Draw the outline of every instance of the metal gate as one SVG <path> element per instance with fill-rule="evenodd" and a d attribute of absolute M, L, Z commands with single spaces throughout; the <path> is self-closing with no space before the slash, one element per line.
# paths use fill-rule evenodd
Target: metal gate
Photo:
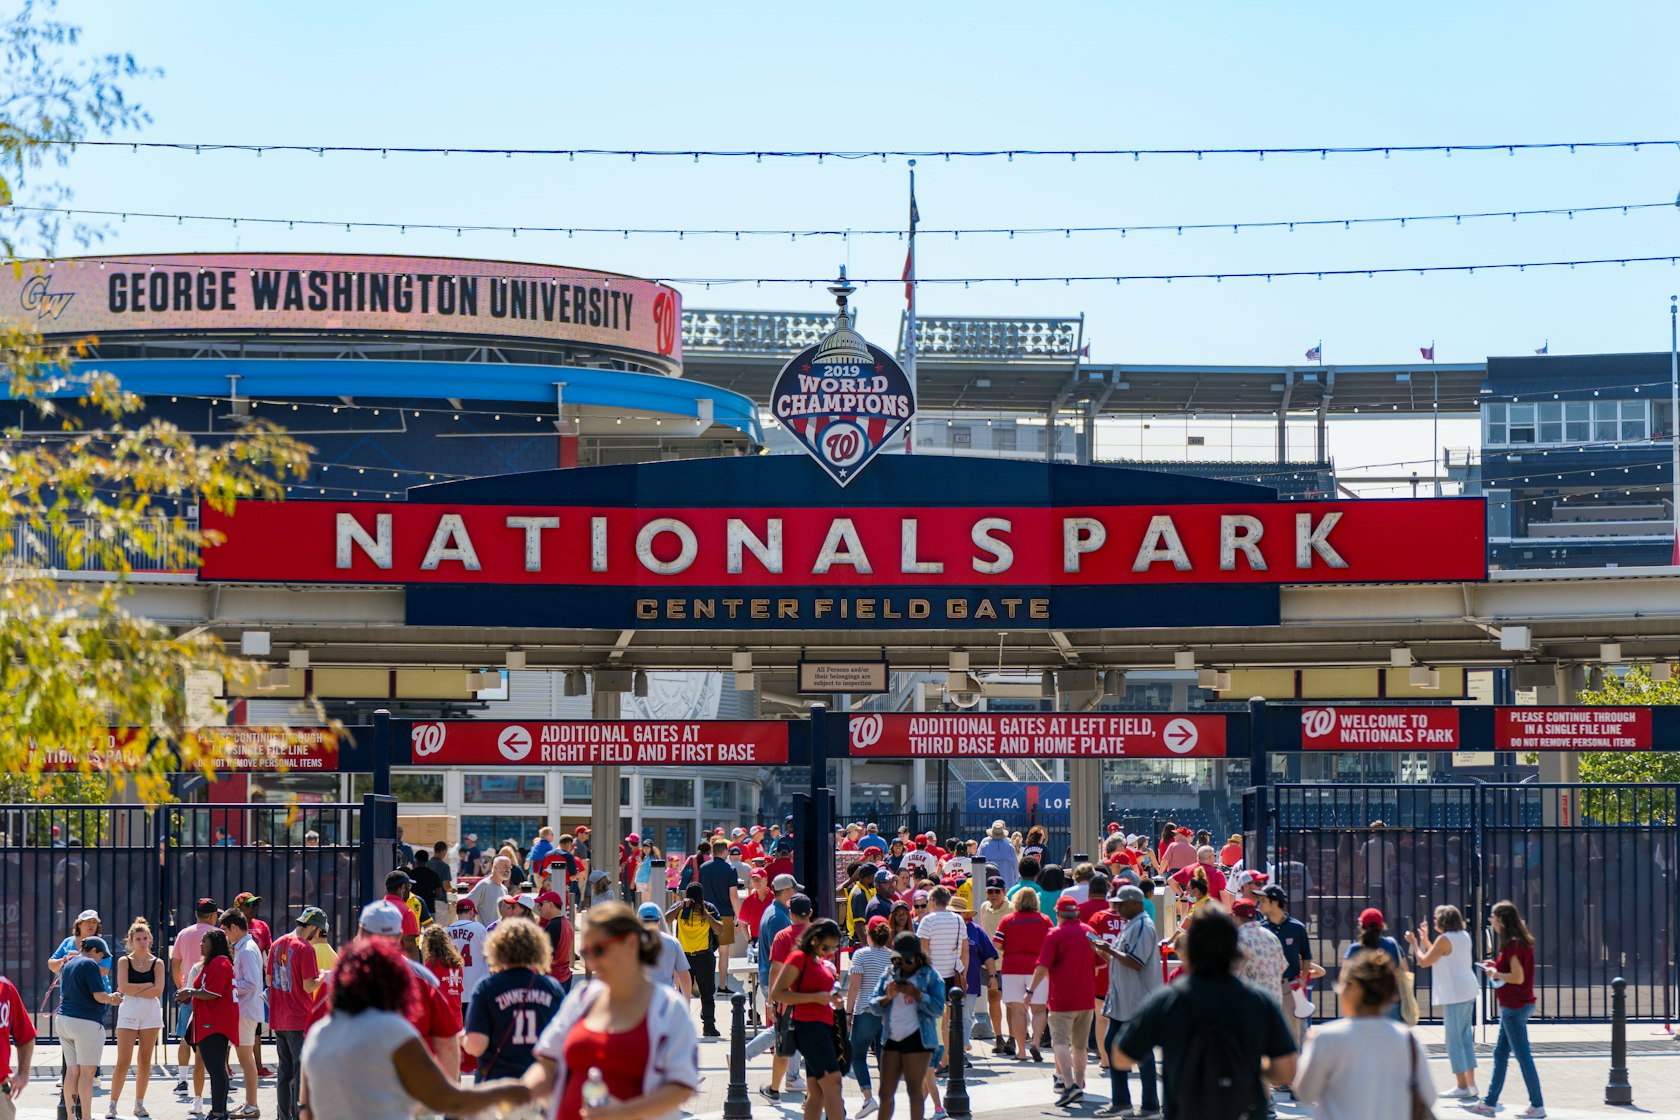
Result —
<path fill-rule="evenodd" d="M 1670 1022 L 1676 1010 L 1675 936 L 1680 929 L 1680 833 L 1675 832 L 1677 785 L 1331 785 L 1291 784 L 1247 791 L 1243 813 L 1251 852 L 1264 849 L 1278 881 L 1290 895 L 1292 913 L 1307 925 L 1315 958 L 1335 975 L 1348 946 L 1357 939 L 1359 912 L 1370 905 L 1382 911 L 1396 939 L 1445 903 L 1460 908 L 1478 951 L 1492 956 L 1488 919 L 1492 904 L 1506 898 L 1517 904 L 1536 938 L 1536 1020 L 1558 1022 L 1608 1019 L 1610 979 L 1626 977 L 1630 1019 Z M 1429 999 L 1430 971 L 1415 974 L 1420 1015 L 1428 1021 L 1440 1018 Z M 1336 1014 L 1330 983 L 1316 993 L 1321 1015 Z"/>
<path fill-rule="evenodd" d="M 208 897 L 224 908 L 242 891 L 259 895 L 258 914 L 277 936 L 289 931 L 300 907 L 315 904 L 329 915 L 329 944 L 340 947 L 355 931 L 362 891 L 358 859 L 363 806 L 328 804 L 304 806 L 192 804 L 152 809 L 130 805 L 66 806 L 0 806 L 0 969 L 14 983 L 43 1033 L 55 1038 L 56 976 L 47 962 L 73 930 L 78 913 L 94 909 L 114 958 L 124 953 L 124 939 L 134 918 L 145 917 L 154 931 L 154 953 L 167 962 L 176 931 L 193 923 L 197 900 Z M 173 1035 L 174 1016 L 166 1013 L 166 1034 Z M 163 997 L 168 1008 L 174 987 L 170 982 Z"/>

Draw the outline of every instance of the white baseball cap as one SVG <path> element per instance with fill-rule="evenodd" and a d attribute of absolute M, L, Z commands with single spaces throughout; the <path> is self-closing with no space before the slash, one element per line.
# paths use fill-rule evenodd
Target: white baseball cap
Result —
<path fill-rule="evenodd" d="M 402 937 L 404 923 L 402 910 L 395 904 L 383 899 L 366 905 L 361 912 L 359 920 L 360 927 L 367 933 L 375 936 Z"/>
<path fill-rule="evenodd" d="M 87 920 L 100 920 L 100 916 L 96 910 L 88 909 L 80 912 L 76 920 L 77 923 Z"/>
<path fill-rule="evenodd" d="M 521 906 L 533 912 L 537 910 L 537 899 L 535 895 L 531 893 L 522 893 L 517 896 L 517 900 Z"/>

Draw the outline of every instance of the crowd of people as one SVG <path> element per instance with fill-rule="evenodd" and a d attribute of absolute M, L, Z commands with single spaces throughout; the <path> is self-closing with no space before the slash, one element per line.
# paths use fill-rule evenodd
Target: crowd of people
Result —
<path fill-rule="evenodd" d="M 91 1120 L 109 1007 L 116 1006 L 117 1053 L 104 1117 L 144 1117 L 168 992 L 176 1007 L 176 1090 L 204 1120 L 258 1117 L 258 1079 L 275 1077 L 279 1120 L 381 1120 L 427 1111 L 459 1117 L 493 1106 L 561 1120 L 673 1120 L 699 1086 L 699 1047 L 720 1038 L 717 999 L 746 990 L 765 1025 L 747 1054 L 772 1059 L 759 1095 L 779 1108 L 801 1094 L 804 1120 L 844 1120 L 843 1079 L 851 1077 L 864 1097 L 853 1116 L 892 1118 L 901 1085 L 912 1120 L 944 1117 L 940 1087 L 957 1063 L 1044 1066 L 1057 1107 L 1077 1106 L 1094 1074 L 1108 1083 L 1102 1115 L 1183 1120 L 1265 1115 L 1281 1095 L 1314 1105 L 1322 1120 L 1404 1120 L 1438 1098 L 1414 1034 L 1413 969 L 1430 969 L 1456 1085 L 1443 1095 L 1484 1116 L 1497 1110 L 1510 1057 L 1516 1057 L 1534 1118 L 1546 1115 L 1526 1027 L 1535 1005 L 1533 936 L 1510 901 L 1491 908 L 1498 954 L 1478 962 L 1463 913 L 1450 905 L 1396 939 L 1376 908 L 1361 913 L 1335 982 L 1339 1018 L 1312 1029 L 1311 985 L 1326 975 L 1284 889 L 1245 864 L 1240 836 L 1220 846 L 1174 825 L 1157 837 L 1129 835 L 1112 823 L 1090 852 L 1051 853 L 1042 827 L 1015 834 L 1000 819 L 982 837 L 946 839 L 858 822 L 838 832 L 835 847 L 848 871 L 826 906 L 794 877 L 791 827 L 719 829 L 653 881 L 657 848 L 627 836 L 615 876 L 591 868 L 587 829 L 484 849 L 470 833 L 456 846 L 407 849 L 343 947 L 328 944 L 328 915 L 305 906 L 276 938 L 247 891 L 225 906 L 204 898 L 163 957 L 146 920 L 132 922 L 114 959 L 97 912 L 83 911 L 52 956 L 66 1105 L 73 1120 Z M 0 1071 L 14 1100 L 27 1083 L 35 1030 L 16 989 L 0 978 Z M 1501 1010 L 1491 1080 L 1480 1092 L 1471 1032 L 1484 976 Z M 990 1054 L 973 1052 L 976 1034 L 991 1036 Z M 276 1071 L 262 1064 L 263 1045 L 273 1045 Z M 132 1065 L 133 1104 L 122 1108 Z"/>

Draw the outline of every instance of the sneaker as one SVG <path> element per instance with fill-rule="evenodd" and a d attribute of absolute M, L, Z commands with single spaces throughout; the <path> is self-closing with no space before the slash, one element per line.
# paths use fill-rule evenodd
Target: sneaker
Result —
<path fill-rule="evenodd" d="M 145 1106 L 143 1101 L 135 1103 L 133 1115 L 137 1120 L 148 1120 L 149 1113 Z"/>
<path fill-rule="evenodd" d="M 1052 1080 L 1053 1086 L 1053 1090 L 1059 1094 L 1066 1090 L 1066 1085 L 1059 1076 L 1059 1074 L 1053 1074 Z"/>
<path fill-rule="evenodd" d="M 265 1065 L 259 1066 L 259 1077 L 271 1077 L 275 1076 L 274 1071 Z"/>
<path fill-rule="evenodd" d="M 948 1116 L 945 1107 L 942 1105 L 934 1109 L 930 1120 L 948 1120 Z"/>
<path fill-rule="evenodd" d="M 261 1111 L 258 1105 L 254 1104 L 246 1104 L 237 1109 L 232 1110 L 228 1113 L 232 1117 L 242 1118 L 244 1120 L 260 1117 Z"/>
<path fill-rule="evenodd" d="M 1521 1112 L 1516 1114 L 1517 1120 L 1543 1120 L 1546 1116 L 1546 1110 L 1542 1107 L 1531 1107 Z"/>
<path fill-rule="evenodd" d="M 1102 1108 L 1098 1109 L 1096 1115 L 1101 1116 L 1125 1116 L 1130 1111 L 1125 1106 L 1117 1102 L 1113 1102 Z"/>
<path fill-rule="evenodd" d="M 1473 1088 L 1455 1088 L 1439 1095 L 1445 1099 L 1455 1099 L 1472 1100 L 1477 1099 L 1479 1095 L 1477 1090 Z"/>
<path fill-rule="evenodd" d="M 805 1080 L 801 1077 L 790 1077 L 785 1078 L 784 1085 L 785 1090 L 792 1092 L 804 1092 L 807 1087 Z"/>
<path fill-rule="evenodd" d="M 723 1038 L 722 1034 L 714 1027 L 705 1027 L 702 1033 L 702 1038 L 712 1039 Z"/>
<path fill-rule="evenodd" d="M 1128 1110 L 1124 1115 L 1124 1120 L 1161 1120 L 1162 1114 L 1159 1109 L 1148 1110 L 1139 1108 Z"/>
<path fill-rule="evenodd" d="M 757 1090 L 764 1098 L 779 1105 L 782 1099 L 781 1094 L 778 1090 L 768 1086 L 762 1086 Z"/>
<path fill-rule="evenodd" d="M 860 1120 L 865 1117 L 876 1111 L 878 1107 L 878 1101 L 871 1095 L 864 1098 L 855 1115 Z"/>
<path fill-rule="evenodd" d="M 1078 1095 L 1082 1095 L 1076 1086 L 1069 1086 L 1062 1089 L 1055 1102 L 1056 1106 L 1064 1108 L 1071 1104 L 1077 1097 Z"/>
<path fill-rule="evenodd" d="M 185 1094 L 189 1092 L 189 1084 L 187 1080 L 181 1079 L 175 1083 L 173 1091 L 178 1094 Z"/>
<path fill-rule="evenodd" d="M 114 1120 L 119 1116 L 117 1102 L 114 1097 L 109 1103 L 105 1117 L 109 1120 Z"/>
<path fill-rule="evenodd" d="M 1497 1106 L 1487 1104 L 1485 1101 L 1480 1101 L 1464 1106 L 1467 1111 L 1483 1116 L 1495 1116 L 1498 1111 Z"/>

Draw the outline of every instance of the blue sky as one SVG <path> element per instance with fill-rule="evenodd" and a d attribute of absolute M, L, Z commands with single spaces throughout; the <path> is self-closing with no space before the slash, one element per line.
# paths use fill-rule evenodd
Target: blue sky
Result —
<path fill-rule="evenodd" d="M 155 119 L 141 136 L 154 140 L 564 147 L 1029 147 L 1331 145 L 1680 138 L 1672 60 L 1680 7 L 1646 2 L 1593 9 L 1561 3 L 1038 5 L 984 3 L 464 5 L 293 4 L 255 8 L 206 3 L 63 2 L 61 15 L 86 26 L 91 47 L 130 50 L 167 73 L 135 90 Z M 904 163 L 596 160 L 82 152 L 67 170 L 79 206 L 308 218 L 589 225 L 867 227 L 899 225 L 906 210 Z M 1086 314 L 1094 361 L 1289 363 L 1320 337 L 1332 362 L 1404 361 L 1433 339 L 1443 362 L 1530 351 L 1549 338 L 1553 352 L 1665 349 L 1668 294 L 1680 288 L 1680 269 L 1650 265 L 1456 277 L 926 288 L 919 302 L 928 314 Z M 1632 153 L 1420 156 L 1240 157 L 920 162 L 917 193 L 925 226 L 1011 226 L 1324 218 L 1668 201 L 1680 190 L 1680 150 L 1671 145 Z M 1479 263 L 1680 252 L 1680 210 L 1639 214 L 1319 231 L 921 239 L 921 275 L 1132 273 Z M 112 227 L 107 250 L 272 249 L 433 253 L 557 262 L 657 276 L 827 276 L 849 253 L 839 240 L 747 240 L 298 231 L 133 221 Z M 804 308 L 829 305 L 821 289 L 746 287 L 684 291 L 688 307 Z M 905 249 L 895 240 L 867 239 L 849 247 L 854 276 L 897 277 Z M 892 337 L 903 301 L 895 284 L 860 294 L 864 333 Z"/>

